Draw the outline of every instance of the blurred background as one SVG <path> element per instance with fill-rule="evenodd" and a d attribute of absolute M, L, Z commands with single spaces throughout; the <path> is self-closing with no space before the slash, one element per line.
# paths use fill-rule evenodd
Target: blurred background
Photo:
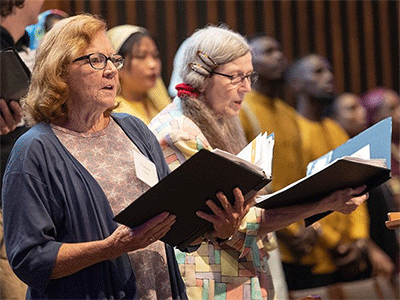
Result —
<path fill-rule="evenodd" d="M 351 0 L 282 1 L 270 0 L 259 1 L 253 0 L 227 0 L 213 1 L 169 0 L 146 1 L 124 0 L 57 0 L 44 2 L 43 10 L 58 8 L 72 15 L 83 12 L 87 12 L 99 15 L 108 21 L 109 27 L 124 24 L 133 24 L 142 26 L 148 29 L 157 43 L 160 50 L 163 67 L 162 75 L 164 82 L 168 85 L 171 74 L 174 55 L 182 41 L 196 29 L 210 23 L 224 22 L 231 28 L 248 37 L 260 33 L 264 33 L 277 39 L 281 44 L 286 57 L 292 60 L 311 52 L 323 55 L 331 62 L 336 79 L 337 91 L 361 94 L 373 87 L 383 85 L 399 92 L 399 30 L 400 24 L 399 19 L 400 9 L 398 0 L 359 1 Z"/>

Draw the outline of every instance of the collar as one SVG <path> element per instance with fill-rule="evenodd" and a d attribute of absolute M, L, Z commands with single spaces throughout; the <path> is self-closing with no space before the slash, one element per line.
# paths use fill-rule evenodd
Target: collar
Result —
<path fill-rule="evenodd" d="M 11 35 L 4 27 L 0 26 L 0 49 L 2 50 L 6 48 L 11 47 L 15 48 L 15 44 L 13 39 Z"/>
<path fill-rule="evenodd" d="M 29 43 L 30 39 L 28 33 L 25 31 L 24 35 L 15 43 L 11 35 L 8 30 L 1 26 L 0 27 L 0 49 L 4 49 L 10 47 L 14 48 L 19 52 L 24 50 L 24 48 L 29 47 Z"/>

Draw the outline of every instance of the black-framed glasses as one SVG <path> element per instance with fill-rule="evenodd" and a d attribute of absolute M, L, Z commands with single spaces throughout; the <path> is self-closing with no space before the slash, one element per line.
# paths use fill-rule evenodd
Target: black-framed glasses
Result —
<path fill-rule="evenodd" d="M 224 76 L 230 79 L 232 85 L 237 85 L 243 82 L 246 78 L 249 79 L 249 80 L 251 84 L 255 83 L 258 79 L 259 78 L 259 74 L 257 72 L 253 72 L 247 75 L 241 74 L 230 75 L 221 73 L 215 71 L 211 71 L 212 74 L 216 74 L 219 75 Z"/>
<path fill-rule="evenodd" d="M 85 55 L 77 58 L 72 61 L 74 62 L 87 59 L 88 59 L 90 65 L 93 69 L 98 70 L 102 70 L 106 67 L 107 63 L 108 59 L 109 60 L 113 63 L 117 70 L 118 70 L 122 68 L 124 63 L 124 58 L 120 55 L 117 54 L 113 54 L 109 57 L 101 53 L 90 53 L 92 54 Z"/>

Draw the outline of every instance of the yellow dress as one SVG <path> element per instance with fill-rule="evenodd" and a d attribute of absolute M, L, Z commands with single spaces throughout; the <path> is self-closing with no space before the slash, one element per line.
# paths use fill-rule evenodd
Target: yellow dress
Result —
<path fill-rule="evenodd" d="M 165 86 L 161 78 L 158 78 L 155 87 L 148 91 L 146 101 L 147 109 L 143 102 L 131 102 L 120 96 L 116 96 L 116 102 L 119 102 L 120 104 L 118 108 L 113 111 L 117 112 L 121 112 L 128 113 L 137 117 L 141 119 L 144 123 L 149 124 L 152 118 L 154 117 L 164 108 L 171 102 L 169 95 Z"/>

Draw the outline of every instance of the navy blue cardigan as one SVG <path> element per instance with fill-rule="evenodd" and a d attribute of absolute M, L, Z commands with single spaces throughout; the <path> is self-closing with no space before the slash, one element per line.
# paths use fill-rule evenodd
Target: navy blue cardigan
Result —
<path fill-rule="evenodd" d="M 75 299 L 122 298 L 131 299 L 136 298 L 136 289 L 134 275 L 126 254 L 113 260 L 108 260 L 89 267 L 69 276 L 54 280 L 50 279 L 57 254 L 62 243 L 76 243 L 106 239 L 118 226 L 112 219 L 113 213 L 104 192 L 96 181 L 89 173 L 68 151 L 60 142 L 51 129 L 49 124 L 39 123 L 18 139 L 9 158 L 4 177 L 2 193 L 6 249 L 10 263 L 15 273 L 29 286 L 27 298 L 36 299 Z M 129 115 L 114 113 L 112 117 L 142 153 L 155 163 L 160 180 L 170 172 L 158 143 L 155 137 L 142 121 Z M 180 274 L 172 247 L 166 244 L 171 285 L 174 299 L 186 299 L 185 287 Z"/>

